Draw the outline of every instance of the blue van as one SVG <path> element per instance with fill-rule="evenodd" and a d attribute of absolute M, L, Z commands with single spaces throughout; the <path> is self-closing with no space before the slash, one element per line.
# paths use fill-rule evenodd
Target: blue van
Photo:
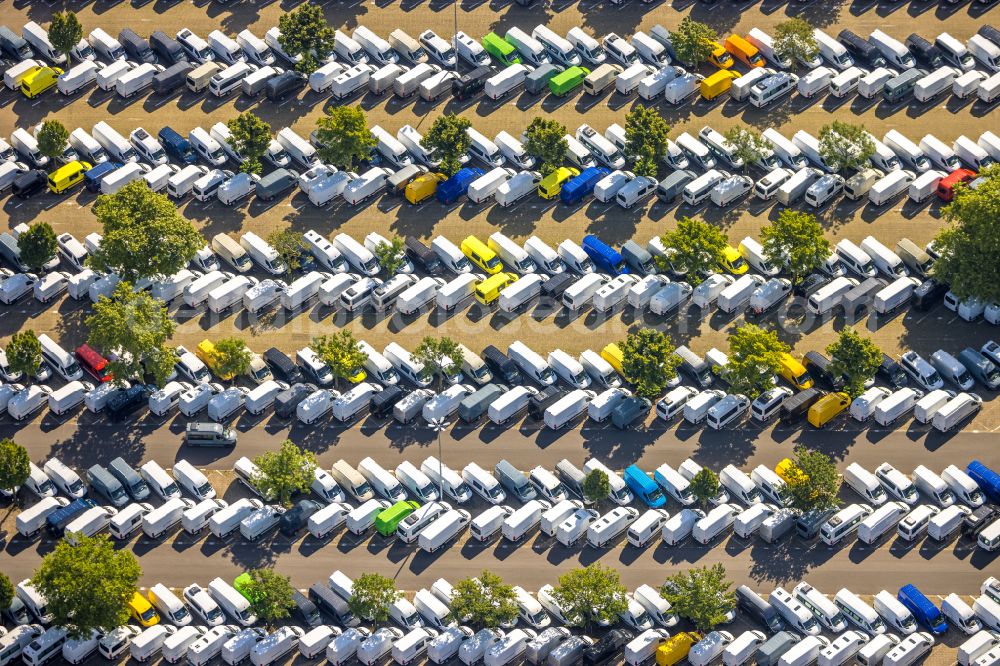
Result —
<path fill-rule="evenodd" d="M 469 185 L 476 179 L 485 174 L 484 171 L 478 168 L 462 168 L 454 175 L 439 185 L 435 193 L 435 196 L 438 202 L 445 205 L 449 205 L 458 200 L 461 196 L 465 195 Z"/>
<path fill-rule="evenodd" d="M 995 503 L 1000 503 L 1000 475 L 979 461 L 974 459 L 967 467 L 966 472 L 979 486 L 990 500 Z"/>
<path fill-rule="evenodd" d="M 582 248 L 595 264 L 598 271 L 614 275 L 626 274 L 630 271 L 621 254 L 605 243 L 594 235 L 587 235 L 582 241 Z"/>
<path fill-rule="evenodd" d="M 623 477 L 630 490 L 650 508 L 658 508 L 666 505 L 666 498 L 659 487 L 641 468 L 633 464 L 628 467 L 624 470 Z"/>
<path fill-rule="evenodd" d="M 168 126 L 161 129 L 158 134 L 158 138 L 164 149 L 167 154 L 184 165 L 193 164 L 197 162 L 197 156 L 189 141 L 178 133 Z"/>
<path fill-rule="evenodd" d="M 936 605 L 932 602 L 911 583 L 900 588 L 897 598 L 914 616 L 918 622 L 926 627 L 934 634 L 944 634 L 948 628 L 946 620 Z"/>
<path fill-rule="evenodd" d="M 84 184 L 87 191 L 99 193 L 101 189 L 101 182 L 104 177 L 110 173 L 124 166 L 122 163 L 108 161 L 99 164 L 86 171 L 84 175 Z"/>
<path fill-rule="evenodd" d="M 582 202 L 584 198 L 592 194 L 595 186 L 599 181 L 610 173 L 608 169 L 601 167 L 590 167 L 585 169 L 577 176 L 573 178 L 564 185 L 560 192 L 560 198 L 563 204 L 574 206 Z"/>
<path fill-rule="evenodd" d="M 61 537 L 65 528 L 77 517 L 86 511 L 97 506 L 95 502 L 89 499 L 82 498 L 75 500 L 66 506 L 57 509 L 46 517 L 47 527 L 50 533 L 57 537 Z"/>

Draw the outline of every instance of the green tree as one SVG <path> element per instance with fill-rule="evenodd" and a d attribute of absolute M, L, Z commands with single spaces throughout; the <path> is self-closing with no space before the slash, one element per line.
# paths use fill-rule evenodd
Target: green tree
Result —
<path fill-rule="evenodd" d="M 263 168 L 262 159 L 269 147 L 272 137 L 270 125 L 252 112 L 245 112 L 227 122 L 227 127 L 231 133 L 232 147 L 243 159 L 240 169 L 244 173 L 259 174 Z"/>
<path fill-rule="evenodd" d="M 660 236 L 664 246 L 675 251 L 668 262 L 664 257 L 656 256 L 655 261 L 662 270 L 668 270 L 671 264 L 679 270 L 687 272 L 687 281 L 696 287 L 702 280 L 701 274 L 716 270 L 722 261 L 724 251 L 728 245 L 728 239 L 722 231 L 699 219 L 693 219 L 685 216 L 678 221 L 676 229 Z"/>
<path fill-rule="evenodd" d="M 272 631 L 282 619 L 289 617 L 291 609 L 294 605 L 293 595 L 295 591 L 290 582 L 290 578 L 276 573 L 273 568 L 256 568 L 248 571 L 250 580 L 244 589 L 244 593 L 250 603 L 250 611 Z"/>
<path fill-rule="evenodd" d="M 811 61 L 818 56 L 819 52 L 813 27 L 804 19 L 795 17 L 778 23 L 775 27 L 774 50 L 780 58 L 790 60 L 793 66 L 796 61 L 803 62 Z"/>
<path fill-rule="evenodd" d="M 732 584 L 727 577 L 725 568 L 719 563 L 711 567 L 693 568 L 669 577 L 661 588 L 662 597 L 670 603 L 674 612 L 691 622 L 699 632 L 706 633 L 726 620 L 726 616 L 736 609 L 736 596 L 730 589 Z"/>
<path fill-rule="evenodd" d="M 836 120 L 831 123 L 822 127 L 819 133 L 819 152 L 824 161 L 835 171 L 842 171 L 858 169 L 867 164 L 869 159 L 875 153 L 875 144 L 870 134 L 865 130 L 864 126 Z"/>
<path fill-rule="evenodd" d="M 694 497 L 699 503 L 703 509 L 707 506 L 709 502 L 718 496 L 720 484 L 717 476 L 711 469 L 703 467 L 690 481 L 689 489 Z"/>
<path fill-rule="evenodd" d="M 25 448 L 7 437 L 0 441 L 0 490 L 12 491 L 25 483 L 30 473 L 30 458 Z M 9 602 L 5 605 L 0 602 L 0 609 L 9 607 Z"/>
<path fill-rule="evenodd" d="M 658 165 L 667 153 L 670 127 L 656 108 L 639 104 L 625 116 L 625 132 L 626 140 L 625 153 L 635 159 L 634 172 L 638 175 L 653 178 L 657 176 Z"/>
<path fill-rule="evenodd" d="M 761 242 L 766 258 L 776 266 L 785 265 L 792 278 L 793 284 L 798 284 L 804 277 L 818 268 L 831 256 L 832 249 L 828 240 L 824 237 L 823 229 L 812 214 L 786 208 L 781 211 L 775 221 L 761 229 Z"/>
<path fill-rule="evenodd" d="M 317 151 L 319 157 L 323 162 L 332 164 L 340 169 L 349 170 L 357 163 L 368 158 L 371 152 L 377 146 L 377 140 L 369 130 L 365 114 L 360 106 L 330 106 L 325 111 L 325 115 L 317 119 L 317 138 L 321 146 Z"/>
<path fill-rule="evenodd" d="M 221 378 L 225 379 L 248 373 L 254 356 L 243 340 L 237 337 L 228 337 L 218 340 L 214 345 L 214 372 Z"/>
<path fill-rule="evenodd" d="M 87 637 L 93 629 L 110 629 L 127 623 L 129 617 L 126 604 L 136 592 L 141 569 L 131 550 L 118 550 L 106 535 L 91 537 L 77 535 L 75 546 L 66 541 L 59 542 L 54 550 L 44 557 L 31 579 L 31 583 L 47 601 L 47 610 L 54 616 L 53 625 L 66 628 L 71 638 Z"/>
<path fill-rule="evenodd" d="M 47 262 L 56 256 L 58 246 L 56 236 L 51 226 L 46 222 L 35 222 L 25 231 L 18 236 L 17 242 L 21 260 L 29 269 L 37 272 L 41 270 Z"/>
<path fill-rule="evenodd" d="M 871 339 L 860 336 L 852 327 L 846 327 L 839 332 L 838 339 L 825 349 L 832 359 L 830 370 L 833 375 L 845 377 L 845 391 L 854 399 L 864 391 L 864 383 L 874 378 L 883 360 L 882 350 Z"/>
<path fill-rule="evenodd" d="M 456 341 L 448 337 L 435 338 L 430 336 L 425 336 L 414 350 L 412 357 L 415 362 L 423 365 L 421 376 L 425 378 L 433 378 L 437 376 L 437 383 L 439 391 L 443 386 L 444 378 L 458 374 L 461 370 L 464 357 L 461 347 Z"/>
<path fill-rule="evenodd" d="M 266 241 L 274 248 L 285 265 L 287 275 L 300 268 L 303 249 L 303 234 L 290 229 L 274 230 L 266 237 Z"/>
<path fill-rule="evenodd" d="M 26 379 L 36 374 L 42 361 L 40 344 L 34 331 L 29 329 L 13 334 L 5 352 L 11 373 L 15 375 L 22 374 Z"/>
<path fill-rule="evenodd" d="M 15 593 L 15 588 L 7 575 L 1 572 L 0 573 L 0 608 L 9 608 L 13 601 Z"/>
<path fill-rule="evenodd" d="M 378 573 L 370 573 L 361 575 L 353 581 L 352 590 L 352 595 L 348 602 L 349 607 L 354 615 L 376 624 L 385 623 L 389 618 L 388 610 L 390 605 L 402 597 L 402 593 L 398 591 L 394 580 Z"/>
<path fill-rule="evenodd" d="M 455 174 L 461 167 L 461 159 L 468 151 L 471 145 L 471 140 L 467 132 L 471 126 L 471 122 L 468 118 L 458 116 L 452 113 L 446 113 L 435 119 L 421 143 L 425 149 L 434 153 L 436 159 L 441 160 L 440 171 L 449 177 Z"/>
<path fill-rule="evenodd" d="M 311 347 L 323 362 L 329 366 L 336 380 L 350 380 L 361 372 L 368 358 L 351 331 L 345 329 L 329 335 L 322 335 L 313 338 Z"/>
<path fill-rule="evenodd" d="M 758 160 L 762 158 L 770 149 L 770 144 L 757 130 L 747 127 L 734 126 L 724 133 L 725 138 L 733 150 L 734 157 L 743 162 L 745 172 Z"/>
<path fill-rule="evenodd" d="M 552 593 L 557 602 L 571 613 L 570 625 L 589 630 L 594 622 L 615 622 L 618 618 L 619 614 L 627 610 L 626 588 L 621 584 L 618 571 L 595 562 L 586 567 L 573 570 L 561 575 Z"/>
<path fill-rule="evenodd" d="M 952 291 L 961 299 L 979 298 L 987 302 L 1000 302 L 1000 262 L 996 262 L 995 251 L 1000 238 L 1000 179 L 1000 167 L 993 165 L 979 172 L 981 181 L 975 190 L 961 184 L 956 188 L 953 200 L 942 209 L 943 216 L 950 223 L 935 237 L 935 246 L 941 255 L 934 263 L 932 273 L 935 278 L 949 285 Z"/>
<path fill-rule="evenodd" d="M 36 136 L 39 152 L 43 155 L 53 160 L 62 156 L 67 147 L 69 139 L 69 132 L 59 121 L 53 120 L 44 121 Z"/>
<path fill-rule="evenodd" d="M 282 14 L 279 19 L 278 27 L 280 31 L 279 43 L 283 50 L 293 57 L 302 56 L 295 66 L 296 70 L 307 75 L 316 70 L 321 60 L 334 51 L 335 30 L 327 25 L 326 19 L 320 6 L 308 3 L 300 5 L 291 12 Z"/>
<path fill-rule="evenodd" d="M 688 66 L 695 67 L 708 60 L 714 49 L 712 42 L 717 41 L 718 37 L 715 31 L 709 25 L 694 20 L 686 16 L 681 21 L 676 31 L 670 33 L 670 41 L 678 60 Z"/>
<path fill-rule="evenodd" d="M 253 461 L 259 470 L 253 481 L 264 497 L 274 497 L 283 506 L 290 506 L 292 497 L 295 493 L 308 492 L 314 479 L 314 472 L 317 466 L 316 456 L 312 452 L 301 449 L 292 442 L 286 439 L 277 451 L 268 451 L 256 457 Z"/>
<path fill-rule="evenodd" d="M 735 329 L 729 337 L 729 361 L 726 366 L 725 377 L 733 392 L 745 394 L 752 399 L 773 387 L 773 378 L 781 369 L 781 355 L 790 351 L 787 344 L 780 340 L 775 331 L 769 331 L 753 324 L 745 324 Z"/>
<path fill-rule="evenodd" d="M 823 510 L 835 508 L 841 503 L 838 494 L 842 479 L 831 457 L 821 452 L 809 449 L 804 446 L 797 446 L 794 450 L 794 456 L 792 460 L 794 467 L 791 473 L 786 475 L 787 492 L 791 508 L 805 512 L 815 510 Z"/>
<path fill-rule="evenodd" d="M 595 469 L 588 473 L 584 480 L 582 489 L 584 496 L 589 502 L 598 503 L 607 499 L 610 495 L 610 486 L 608 476 L 602 469 Z"/>
<path fill-rule="evenodd" d="M 397 270 L 402 266 L 405 260 L 405 256 L 404 243 L 403 239 L 397 236 L 393 236 L 388 243 L 379 243 L 375 248 L 374 254 L 380 266 L 388 277 L 390 277 L 396 274 Z"/>
<path fill-rule="evenodd" d="M 536 116 L 529 124 L 525 132 L 525 151 L 537 159 L 539 170 L 543 176 L 547 176 L 563 164 L 568 145 L 565 137 L 567 133 L 566 127 L 557 121 L 547 118 Z"/>
<path fill-rule="evenodd" d="M 478 628 L 495 628 L 515 621 L 519 613 L 516 593 L 511 585 L 505 583 L 501 577 L 485 569 L 477 578 L 467 578 L 456 583 L 450 606 L 454 617 L 462 623 Z"/>
<path fill-rule="evenodd" d="M 672 379 L 676 376 L 676 368 L 681 359 L 675 354 L 675 347 L 669 335 L 652 328 L 643 328 L 628 334 L 625 340 L 619 343 L 623 358 L 622 366 L 626 379 L 633 384 L 636 395 L 653 400 L 663 393 Z"/>
<path fill-rule="evenodd" d="M 88 331 L 88 344 L 96 349 L 119 350 L 118 354 L 109 364 L 109 370 L 118 384 L 128 379 L 143 375 L 146 368 L 151 372 L 157 385 L 162 387 L 172 371 L 176 359 L 175 352 L 166 345 L 177 325 L 168 313 L 166 304 L 144 291 L 135 292 L 129 282 L 123 280 L 116 287 L 110 298 L 103 296 L 94 304 L 92 314 L 84 320 Z"/>
<path fill-rule="evenodd" d="M 198 251 L 206 245 L 205 240 L 189 221 L 180 215 L 175 203 L 164 194 L 152 192 L 143 180 L 139 179 L 126 185 L 114 195 L 99 195 L 94 206 L 95 215 L 103 227 L 103 237 L 99 249 L 89 257 L 89 264 L 99 272 L 116 272 L 123 281 L 134 282 L 142 278 L 154 278 L 172 275 L 185 268 Z"/>
<path fill-rule="evenodd" d="M 71 56 L 71 52 L 83 38 L 83 28 L 75 13 L 70 11 L 54 13 L 48 31 L 49 40 L 55 50 L 67 56 L 68 62 Z"/>

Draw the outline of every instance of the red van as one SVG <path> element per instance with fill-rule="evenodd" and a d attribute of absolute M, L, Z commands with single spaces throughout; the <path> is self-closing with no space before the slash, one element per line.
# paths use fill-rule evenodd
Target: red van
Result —
<path fill-rule="evenodd" d="M 108 370 L 109 361 L 102 356 L 86 344 L 84 344 L 75 349 L 75 356 L 79 364 L 85 371 L 99 382 L 107 382 L 111 380 L 112 376 Z"/>
<path fill-rule="evenodd" d="M 976 173 L 966 169 L 957 169 L 950 174 L 940 180 L 937 190 L 937 194 L 941 200 L 948 202 L 952 200 L 954 196 L 954 188 L 957 183 L 969 183 L 976 177 Z"/>

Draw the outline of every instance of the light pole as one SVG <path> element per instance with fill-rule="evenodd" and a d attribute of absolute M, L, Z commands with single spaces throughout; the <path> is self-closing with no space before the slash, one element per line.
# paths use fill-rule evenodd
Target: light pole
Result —
<path fill-rule="evenodd" d="M 437 433 L 439 471 L 438 475 L 439 481 L 439 500 L 443 501 L 444 497 L 443 486 L 443 459 L 441 438 L 442 434 L 451 424 L 444 418 L 436 418 L 429 421 L 430 428 Z"/>

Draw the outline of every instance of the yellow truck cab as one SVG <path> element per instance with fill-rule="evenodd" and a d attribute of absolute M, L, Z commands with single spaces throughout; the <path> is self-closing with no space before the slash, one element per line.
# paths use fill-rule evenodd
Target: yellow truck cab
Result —
<path fill-rule="evenodd" d="M 730 69 L 735 65 L 734 60 L 730 53 L 725 50 L 724 46 L 714 41 L 710 41 L 712 52 L 708 59 L 710 63 L 721 69 Z"/>
<path fill-rule="evenodd" d="M 142 627 L 148 627 L 156 625 L 160 622 L 160 618 L 156 611 L 147 598 L 136 591 L 127 605 L 130 616 Z"/>
<path fill-rule="evenodd" d="M 842 392 L 828 393 L 822 397 L 813 404 L 808 410 L 807 419 L 810 424 L 817 428 L 821 428 L 850 406 L 851 402 L 851 397 L 846 393 Z"/>
<path fill-rule="evenodd" d="M 700 94 L 706 100 L 712 100 L 725 93 L 730 89 L 733 80 L 738 79 L 738 74 L 731 70 L 721 69 L 702 80 L 700 84 Z"/>
<path fill-rule="evenodd" d="M 477 301 L 485 305 L 490 305 L 496 301 L 499 297 L 500 292 L 519 278 L 517 274 L 506 272 L 501 272 L 487 278 L 476 285 L 474 295 Z"/>
<path fill-rule="evenodd" d="M 92 165 L 86 162 L 75 160 L 60 167 L 48 175 L 48 186 L 51 193 L 58 194 L 62 193 L 83 182 L 85 172 L 92 168 Z"/>
<path fill-rule="evenodd" d="M 56 85 L 58 77 L 63 73 L 63 69 L 44 66 L 34 68 L 25 75 L 21 81 L 21 91 L 27 98 L 32 99 L 50 88 Z"/>
<path fill-rule="evenodd" d="M 571 167 L 559 167 L 554 171 L 540 181 L 537 190 L 539 195 L 544 199 L 549 200 L 557 197 L 560 193 L 563 185 L 572 178 L 580 174 L 579 170 Z"/>
<path fill-rule="evenodd" d="M 782 353 L 780 360 L 780 373 L 783 378 L 799 390 L 803 390 L 813 387 L 814 383 L 813 379 L 801 362 L 800 362 L 788 353 Z"/>
<path fill-rule="evenodd" d="M 723 257 L 720 266 L 723 270 L 735 275 L 741 275 L 748 272 L 749 266 L 738 250 L 728 244 L 723 251 Z"/>
<path fill-rule="evenodd" d="M 612 366 L 614 370 L 624 377 L 625 373 L 623 369 L 623 353 L 617 343 L 610 343 L 604 347 L 600 353 L 600 356 Z"/>
<path fill-rule="evenodd" d="M 775 467 L 775 473 L 783 480 L 788 483 L 803 475 L 800 469 L 788 458 L 783 458 Z"/>
<path fill-rule="evenodd" d="M 461 244 L 461 250 L 470 261 L 471 261 L 478 267 L 490 275 L 494 275 L 503 270 L 503 266 L 497 254 L 475 236 L 471 235 L 463 240 Z"/>
<path fill-rule="evenodd" d="M 443 182 L 446 178 L 443 174 L 437 173 L 425 173 L 412 180 L 405 188 L 404 195 L 407 201 L 412 204 L 418 204 L 434 196 L 439 183 Z"/>
<path fill-rule="evenodd" d="M 693 632 L 680 632 L 669 639 L 657 648 L 655 659 L 658 666 L 673 666 L 686 658 L 692 646 L 703 638 L 700 633 Z"/>
<path fill-rule="evenodd" d="M 198 344 L 195 351 L 196 355 L 209 369 L 214 374 L 222 380 L 229 380 L 234 378 L 236 374 L 230 373 L 223 374 L 219 372 L 218 367 L 217 352 L 214 344 L 206 338 Z"/>

